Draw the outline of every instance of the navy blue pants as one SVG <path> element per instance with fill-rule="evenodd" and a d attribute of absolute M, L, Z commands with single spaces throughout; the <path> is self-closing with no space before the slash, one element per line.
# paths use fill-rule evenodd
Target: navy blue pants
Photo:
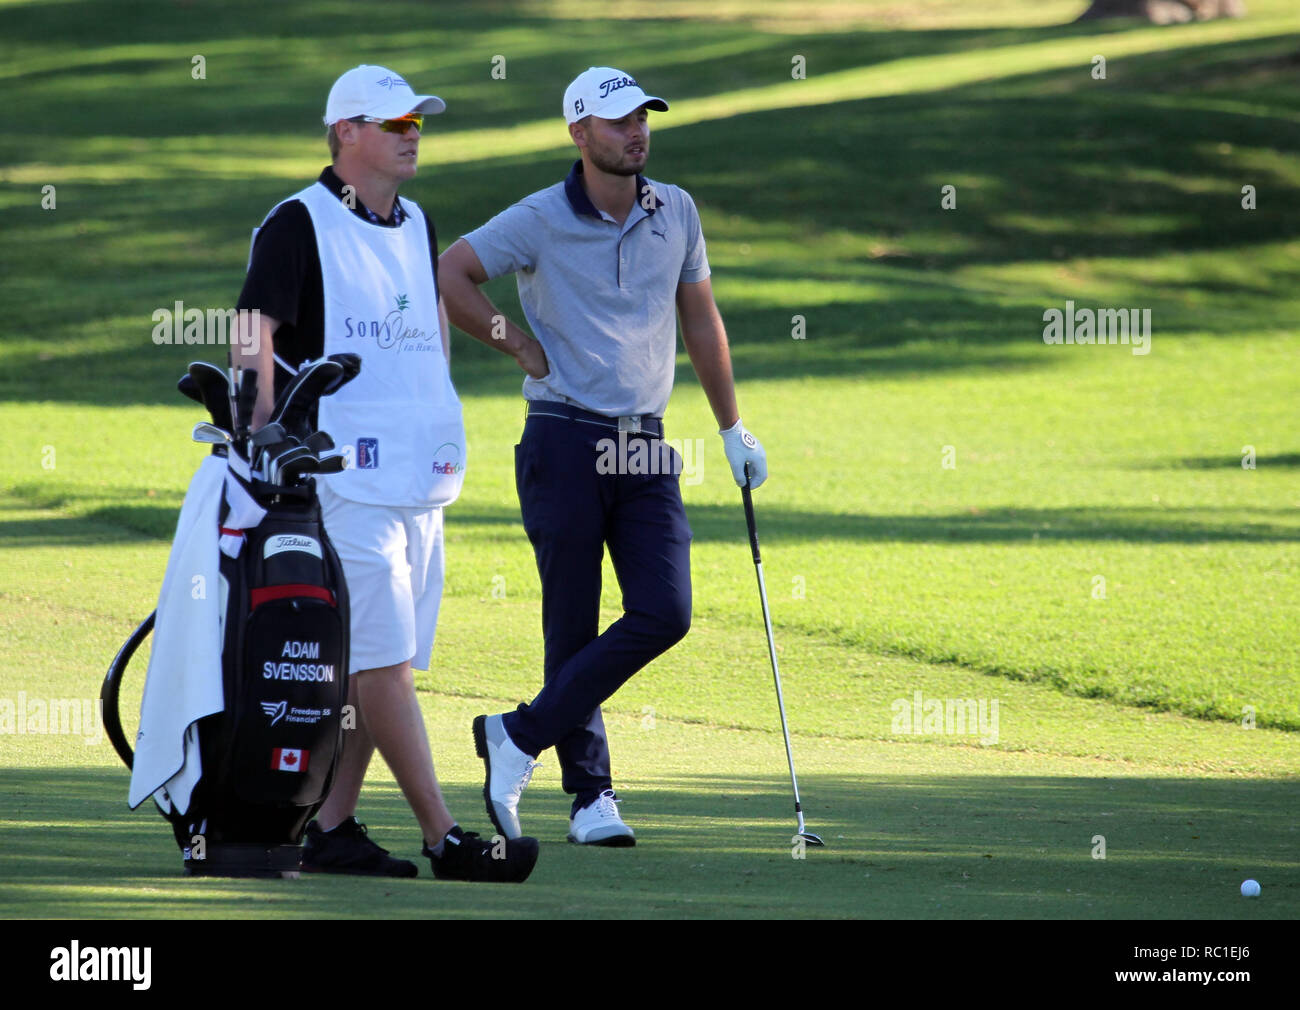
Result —
<path fill-rule="evenodd" d="M 524 526 L 534 548 L 543 591 L 542 615 L 545 647 L 544 686 L 533 701 L 504 716 L 505 729 L 517 746 L 533 756 L 554 745 L 566 793 L 575 794 L 575 812 L 611 786 L 610 756 L 600 707 L 627 679 L 686 635 L 691 618 L 690 533 L 679 489 L 681 457 L 655 437 L 623 435 L 624 460 L 633 460 L 638 441 L 644 442 L 641 460 L 659 453 L 658 473 L 604 472 L 621 435 L 611 427 L 565 418 L 530 415 L 516 451 L 516 480 Z M 599 627 L 603 551 L 606 543 L 622 594 L 623 615 L 601 633 Z M 634 461 L 624 469 L 646 469 Z M 662 465 L 670 457 L 676 465 Z"/>

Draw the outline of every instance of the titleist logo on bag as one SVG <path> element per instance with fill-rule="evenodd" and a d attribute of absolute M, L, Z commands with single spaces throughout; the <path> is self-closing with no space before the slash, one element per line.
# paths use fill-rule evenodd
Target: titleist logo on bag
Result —
<path fill-rule="evenodd" d="M 295 551 L 307 553 L 317 558 L 321 558 L 322 554 L 319 542 L 312 538 L 291 534 L 280 534 L 269 537 L 264 544 L 263 557 L 267 558 L 286 551 Z"/>

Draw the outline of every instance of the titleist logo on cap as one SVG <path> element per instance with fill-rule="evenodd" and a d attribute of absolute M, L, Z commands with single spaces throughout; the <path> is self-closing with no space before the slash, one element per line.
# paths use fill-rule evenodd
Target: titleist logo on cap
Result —
<path fill-rule="evenodd" d="M 636 81 L 631 77 L 624 75 L 624 76 L 612 78 L 601 82 L 599 86 L 599 97 L 603 98 L 607 97 L 612 92 L 627 86 L 638 86 Z"/>

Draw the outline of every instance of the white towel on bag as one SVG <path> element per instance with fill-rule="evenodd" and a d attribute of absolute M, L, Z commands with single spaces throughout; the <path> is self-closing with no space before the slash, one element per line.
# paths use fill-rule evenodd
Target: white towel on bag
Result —
<path fill-rule="evenodd" d="M 164 812 L 188 810 L 191 794 L 202 773 L 195 722 L 224 708 L 222 663 L 223 616 L 218 554 L 218 516 L 228 466 L 222 458 L 210 455 L 203 460 L 190 484 L 183 502 L 158 604 L 151 654 L 142 700 L 128 803 L 133 810 L 152 794 Z"/>

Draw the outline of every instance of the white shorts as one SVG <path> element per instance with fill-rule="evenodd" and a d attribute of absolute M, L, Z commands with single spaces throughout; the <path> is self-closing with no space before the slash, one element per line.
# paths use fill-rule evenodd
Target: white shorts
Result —
<path fill-rule="evenodd" d="M 442 508 L 438 507 L 394 507 L 357 503 L 341 497 L 328 487 L 328 478 L 316 481 L 325 528 L 341 560 L 347 584 L 350 608 L 350 671 L 355 672 L 391 666 L 409 660 L 415 669 L 427 670 L 433 645 L 445 571 Z"/>

